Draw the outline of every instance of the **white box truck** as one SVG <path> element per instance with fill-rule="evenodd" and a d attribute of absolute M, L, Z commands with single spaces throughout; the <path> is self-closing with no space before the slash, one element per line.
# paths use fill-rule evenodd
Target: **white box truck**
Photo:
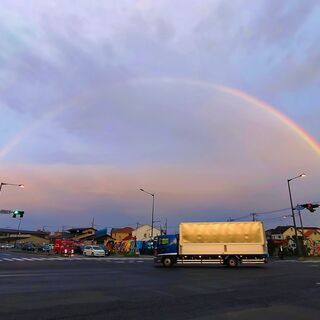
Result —
<path fill-rule="evenodd" d="M 179 235 L 161 235 L 155 239 L 155 253 L 154 262 L 157 264 L 161 263 L 164 267 L 169 267 L 175 264 L 222 264 L 231 267 L 235 267 L 241 264 L 262 263 L 266 263 L 268 254 L 267 245 L 264 228 L 262 222 L 257 221 L 255 222 L 197 222 L 181 223 L 179 227 Z"/>

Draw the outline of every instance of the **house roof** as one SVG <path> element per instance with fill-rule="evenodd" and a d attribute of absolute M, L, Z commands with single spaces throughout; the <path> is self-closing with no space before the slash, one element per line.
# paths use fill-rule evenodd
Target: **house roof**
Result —
<path fill-rule="evenodd" d="M 278 226 L 274 229 L 271 229 L 271 234 L 281 234 L 288 230 L 289 229 L 293 227 L 294 226 Z"/>
<path fill-rule="evenodd" d="M 85 227 L 83 228 L 72 228 L 67 230 L 68 232 L 73 233 L 78 233 L 88 230 L 92 230 L 96 231 L 96 229 L 91 227 Z"/>
<path fill-rule="evenodd" d="M 61 233 L 56 233 L 52 235 L 49 236 L 50 239 L 59 239 L 63 238 L 68 239 L 73 237 L 73 235 L 68 232 L 59 232 Z"/>
<path fill-rule="evenodd" d="M 277 226 L 276 228 L 267 230 L 266 231 L 267 234 L 281 234 L 288 230 L 290 228 L 294 228 L 294 226 Z M 317 230 L 320 231 L 320 228 L 316 227 L 303 227 L 304 230 L 309 230 L 312 232 L 310 233 L 317 231 Z M 297 230 L 301 231 L 301 227 L 297 226 Z"/>
<path fill-rule="evenodd" d="M 123 241 L 127 240 L 131 240 L 135 238 L 130 234 L 131 235 L 127 235 L 124 239 L 121 240 Z"/>
<path fill-rule="evenodd" d="M 16 229 L 0 228 L 0 233 L 17 234 L 19 232 L 21 234 L 25 234 L 36 235 L 42 237 L 47 236 L 51 233 L 43 231 L 39 230 L 34 231 L 30 230 L 19 230 L 19 231 Z"/>
<path fill-rule="evenodd" d="M 41 236 L 47 236 L 51 233 L 50 232 L 39 230 L 33 231 L 35 230 L 19 230 L 19 233 L 24 234 L 29 234 Z M 14 229 L 0 228 L 0 233 L 18 233 L 18 230 L 16 229 Z"/>
<path fill-rule="evenodd" d="M 147 224 L 142 224 L 144 225 L 138 225 L 140 226 L 135 229 L 136 230 L 137 230 L 146 226 L 149 228 L 150 228 L 151 231 L 151 225 Z M 155 230 L 158 230 L 160 233 L 161 230 L 153 226 L 154 231 Z"/>
<path fill-rule="evenodd" d="M 125 227 L 121 228 L 112 228 L 111 230 L 111 234 L 114 233 L 131 233 L 134 229 L 130 227 Z"/>
<path fill-rule="evenodd" d="M 307 237 L 308 237 L 314 233 L 320 233 L 320 229 L 318 228 L 316 229 L 310 229 L 305 232 L 304 231 L 304 236 Z"/>

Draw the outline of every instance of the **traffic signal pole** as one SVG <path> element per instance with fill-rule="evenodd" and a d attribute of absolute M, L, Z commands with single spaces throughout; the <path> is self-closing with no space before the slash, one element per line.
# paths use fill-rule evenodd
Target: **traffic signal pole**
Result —
<path fill-rule="evenodd" d="M 16 248 L 17 238 L 19 237 L 20 229 L 21 222 L 22 218 L 20 216 L 19 220 L 18 229 L 17 230 L 17 234 L 14 245 Z"/>
<path fill-rule="evenodd" d="M 294 214 L 294 209 L 292 199 L 291 191 L 290 187 L 290 183 L 291 179 L 288 179 L 287 181 L 288 185 L 289 195 L 291 207 L 292 216 L 293 220 L 295 236 L 296 245 L 297 249 L 297 253 L 299 257 L 301 255 L 300 244 L 298 238 L 296 223 L 295 217 Z"/>
<path fill-rule="evenodd" d="M 305 257 L 306 253 L 304 242 L 305 242 L 304 229 L 302 219 L 300 207 L 298 204 L 297 207 L 295 208 L 297 208 L 300 221 L 302 236 L 302 253 Z"/>

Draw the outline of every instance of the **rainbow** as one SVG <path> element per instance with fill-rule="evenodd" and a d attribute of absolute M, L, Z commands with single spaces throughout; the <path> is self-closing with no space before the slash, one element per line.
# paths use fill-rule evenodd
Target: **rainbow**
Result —
<path fill-rule="evenodd" d="M 264 110 L 270 113 L 284 123 L 288 127 L 291 129 L 303 140 L 320 156 L 320 144 L 317 140 L 291 119 L 289 117 L 282 113 L 274 107 L 269 104 L 254 97 L 238 89 L 218 85 L 214 85 L 217 89 L 228 94 L 238 97 L 252 105 Z"/>
<path fill-rule="evenodd" d="M 320 145 L 318 141 L 290 118 L 269 104 L 238 89 L 220 85 L 204 81 L 181 78 L 144 78 L 128 81 L 134 83 L 155 81 L 160 82 L 175 82 L 173 83 L 182 82 L 190 85 L 190 84 L 217 90 L 224 93 L 237 97 L 242 100 L 248 102 L 251 106 L 259 108 L 271 114 L 292 130 L 296 134 L 304 141 L 320 156 Z M 83 100 L 84 96 L 78 97 L 67 102 L 59 105 L 45 113 L 43 117 L 34 121 L 31 125 L 20 130 L 0 151 L 0 161 L 18 144 L 28 135 L 31 133 L 43 123 L 56 116 L 62 112 L 75 102 Z M 92 91 L 89 92 L 92 96 Z"/>

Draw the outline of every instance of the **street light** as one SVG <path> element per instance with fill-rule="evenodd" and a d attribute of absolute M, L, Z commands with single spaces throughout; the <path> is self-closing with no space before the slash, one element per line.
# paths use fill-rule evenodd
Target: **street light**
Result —
<path fill-rule="evenodd" d="M 16 186 L 22 188 L 26 187 L 22 184 L 16 184 L 1 182 L 0 185 L 0 193 L 1 191 L 3 186 L 9 185 L 10 186 Z"/>
<path fill-rule="evenodd" d="M 145 189 L 140 188 L 140 192 L 141 191 L 152 196 L 153 199 L 152 204 L 152 210 L 151 225 L 151 239 L 153 239 L 153 232 L 154 216 L 154 209 L 155 195 L 154 193 L 150 193 L 150 192 L 143 190 Z"/>
<path fill-rule="evenodd" d="M 290 182 L 298 178 L 304 177 L 307 176 L 303 173 L 293 178 L 287 180 L 288 188 L 289 192 L 290 202 L 292 214 L 293 221 L 295 234 L 295 238 L 298 252 L 299 257 L 301 255 L 300 244 L 298 240 L 298 236 L 296 226 L 296 222 L 294 214 L 294 210 L 292 198 L 290 186 Z"/>

